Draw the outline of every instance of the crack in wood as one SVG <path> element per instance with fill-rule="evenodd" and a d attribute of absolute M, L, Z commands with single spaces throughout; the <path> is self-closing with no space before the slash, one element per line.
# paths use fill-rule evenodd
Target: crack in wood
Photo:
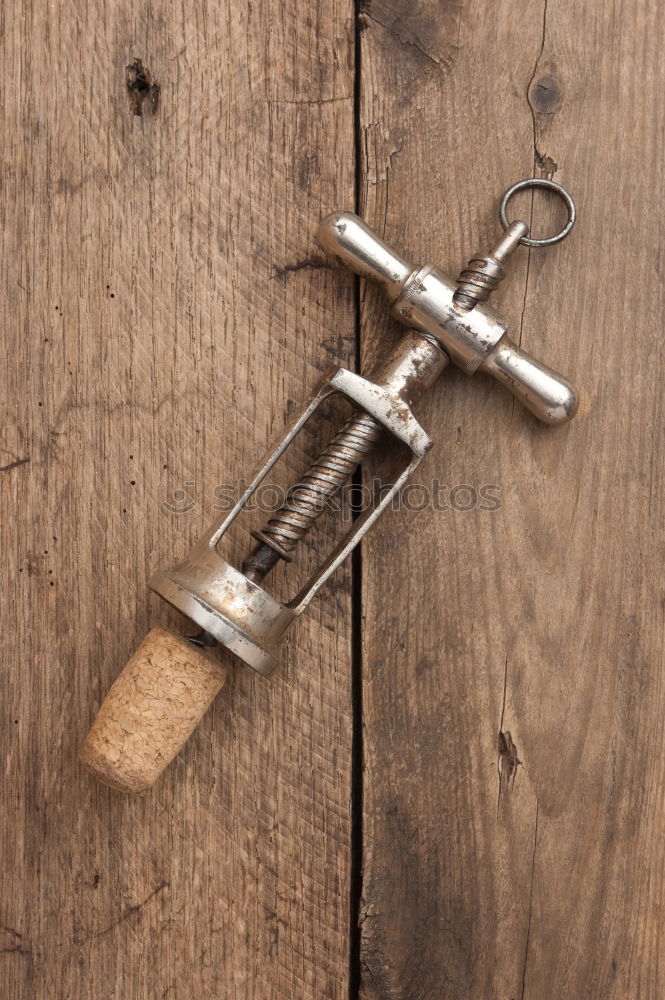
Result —
<path fill-rule="evenodd" d="M 497 801 L 497 817 L 498 817 L 503 793 L 508 791 L 514 787 L 518 768 L 522 763 L 518 755 L 516 746 L 509 731 L 504 729 L 504 723 L 507 693 L 508 673 L 508 654 L 506 654 L 504 668 L 502 706 L 498 738 L 498 748 L 497 770 L 499 783 Z"/>
<path fill-rule="evenodd" d="M 529 900 L 527 928 L 523 969 L 522 974 L 522 979 L 521 1000 L 525 1000 L 526 980 L 531 931 L 533 902 L 533 894 L 538 832 L 539 806 L 538 800 L 536 803 L 536 810 L 534 828 L 534 836 L 532 857 Z"/>
<path fill-rule="evenodd" d="M 517 770 L 522 763 L 517 754 L 517 748 L 513 740 L 509 731 L 500 731 L 498 740 L 499 803 L 503 791 L 507 791 L 514 786 Z"/>
<path fill-rule="evenodd" d="M 5 465 L 0 467 L 0 472 L 5 472 L 29 463 L 31 462 L 31 457 L 26 457 L 24 458 L 15 460 Z"/>
<path fill-rule="evenodd" d="M 114 922 L 99 931 L 93 932 L 76 942 L 80 945 L 108 934 L 127 920 L 138 913 L 153 899 L 164 890 L 170 887 L 170 883 L 164 881 L 157 886 L 140 902 L 129 906 L 124 911 Z"/>
<path fill-rule="evenodd" d="M 547 24 L 548 0 L 544 0 L 541 38 L 539 50 L 535 61 L 533 70 L 526 89 L 526 98 L 530 111 L 532 121 L 533 165 L 533 175 L 535 175 L 538 163 L 539 153 L 537 146 L 538 136 L 538 125 L 535 111 L 529 95 L 536 76 L 545 47 Z M 517 342 L 521 348 L 522 342 L 524 320 L 527 302 L 531 259 L 531 247 L 527 247 L 526 270 L 522 306 L 520 315 Z M 533 225 L 533 210 L 534 200 L 532 189 L 530 203 L 529 228 L 530 232 Z M 515 401 L 513 398 L 511 409 L 511 419 L 515 412 Z"/>
<path fill-rule="evenodd" d="M 296 272 L 307 269 L 322 269 L 331 267 L 329 262 L 322 257 L 314 256 L 292 263 L 286 264 L 282 266 L 275 265 L 273 278 L 285 278 L 287 274 Z"/>

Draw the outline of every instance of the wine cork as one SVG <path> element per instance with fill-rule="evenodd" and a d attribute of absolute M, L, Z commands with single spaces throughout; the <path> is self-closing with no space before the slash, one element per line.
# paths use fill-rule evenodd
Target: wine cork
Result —
<path fill-rule="evenodd" d="M 148 789 L 180 750 L 225 682 L 226 669 L 184 638 L 158 625 L 144 639 L 110 689 L 80 751 L 80 759 L 89 771 L 102 782 L 116 789 L 135 793 Z"/>

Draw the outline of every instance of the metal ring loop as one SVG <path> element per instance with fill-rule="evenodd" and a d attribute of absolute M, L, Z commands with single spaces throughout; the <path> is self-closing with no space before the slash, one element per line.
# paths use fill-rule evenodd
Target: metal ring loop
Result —
<path fill-rule="evenodd" d="M 576 216 L 576 210 L 574 202 L 570 194 L 559 184 L 551 180 L 543 178 L 528 178 L 512 185 L 504 194 L 500 202 L 499 213 L 501 223 L 504 229 L 508 229 L 510 225 L 507 216 L 507 207 L 511 198 L 520 190 L 537 187 L 545 188 L 559 195 L 564 201 L 568 209 L 568 219 L 562 230 L 557 234 L 551 237 L 543 239 L 536 239 L 525 236 L 520 239 L 520 243 L 532 247 L 541 247 L 550 246 L 563 240 L 570 232 L 575 222 Z"/>

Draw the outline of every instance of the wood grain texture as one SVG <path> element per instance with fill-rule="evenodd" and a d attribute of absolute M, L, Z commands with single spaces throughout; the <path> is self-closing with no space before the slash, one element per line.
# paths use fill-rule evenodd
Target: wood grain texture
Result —
<path fill-rule="evenodd" d="M 646 0 L 570 5 L 556 0 L 483 3 L 386 2 L 315 4 L 205 2 L 181 9 L 160 1 L 42 5 L 10 0 L 2 11 L 2 220 L 5 408 L 0 452 L 6 624 L 2 639 L 3 768 L 0 855 L 0 995 L 22 1000 L 90 997 L 338 1000 L 348 995 L 352 740 L 350 569 L 313 605 L 288 642 L 282 671 L 269 681 L 238 668 L 190 742 L 148 797 L 130 800 L 96 784 L 77 762 L 77 749 L 114 677 L 152 625 L 183 626 L 145 587 L 150 571 L 180 558 L 215 514 L 216 487 L 246 475 L 328 362 L 354 359 L 356 319 L 367 368 L 398 335 L 379 296 L 365 288 L 357 318 L 351 278 L 323 266 L 313 236 L 321 213 L 354 205 L 354 82 L 363 215 L 411 258 L 453 272 L 497 235 L 496 201 L 510 182 L 535 173 L 560 179 L 577 197 L 580 222 L 565 245 L 518 254 L 495 302 L 524 348 L 573 377 L 584 390 L 580 414 L 566 430 L 544 429 L 488 379 L 447 373 L 418 408 L 437 445 L 418 475 L 446 504 L 455 485 L 499 486 L 500 509 L 394 511 L 370 533 L 362 558 L 363 885 L 359 908 L 359 994 L 366 1000 L 659 1000 L 665 992 L 662 952 L 664 793 L 663 402 L 658 345 L 664 305 L 660 227 L 665 121 L 660 95 L 663 12 Z M 545 231 L 561 219 L 546 200 L 516 203 Z"/>
<path fill-rule="evenodd" d="M 183 627 L 145 587 L 150 571 L 178 560 L 216 514 L 214 488 L 251 472 L 261 451 L 283 428 L 285 413 L 304 400 L 328 355 L 346 360 L 354 350 L 353 285 L 326 269 L 299 265 L 313 256 L 315 227 L 323 211 L 353 200 L 353 23 L 350 3 L 308 4 L 306 15 L 292 5 L 211 0 L 191 5 L 86 2 L 37 5 L 14 0 L 4 6 L 2 218 L 5 412 L 2 431 L 4 594 L 9 596 L 3 640 L 3 799 L 1 849 L 0 996 L 10 998 L 310 998 L 342 998 L 347 990 L 351 731 L 348 573 L 291 637 L 282 672 L 268 681 L 239 668 L 194 736 L 151 795 L 132 801 L 97 784 L 77 761 L 77 750 L 109 685 L 150 627 L 157 623 Z M 142 81 L 135 59 L 151 77 Z"/>
<path fill-rule="evenodd" d="M 652 100 L 662 81 L 663 10 L 648 2 L 570 5 L 558 0 L 451 4 L 371 1 L 363 12 L 361 113 L 365 218 L 412 259 L 452 271 L 494 242 L 498 198 L 510 183 L 534 173 L 560 179 L 577 198 L 580 220 L 570 239 L 554 249 L 519 253 L 496 303 L 525 349 L 572 376 L 584 390 L 580 414 L 566 430 L 543 429 L 489 379 L 446 374 L 419 413 L 438 443 L 420 472 L 421 483 L 500 485 L 501 510 L 392 512 L 369 537 L 363 556 L 364 881 L 361 908 L 361 995 L 367 1000 L 540 1000 L 547 997 L 657 1000 L 665 994 L 663 929 L 665 811 L 663 520 L 663 374 L 658 351 L 664 303 L 662 266 L 663 104 Z M 368 288 L 362 298 L 363 361 L 368 366 L 394 335 L 379 297 Z M 557 223 L 548 203 L 536 198 L 533 226 L 545 231 Z"/>

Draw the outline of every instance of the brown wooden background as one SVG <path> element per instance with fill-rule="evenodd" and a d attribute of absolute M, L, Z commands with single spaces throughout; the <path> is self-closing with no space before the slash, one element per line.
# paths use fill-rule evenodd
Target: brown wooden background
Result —
<path fill-rule="evenodd" d="M 75 0 L 48 5 L 9 0 L 2 9 L 4 415 L 0 459 L 4 575 L 0 995 L 10 998 L 162 998 L 432 1000 L 661 999 L 665 994 L 664 944 L 663 419 L 660 347 L 663 314 L 662 195 L 664 186 L 663 11 L 649 0 L 370 3 L 206 0 L 189 5 Z M 353 206 L 410 257 L 453 271 L 497 234 L 496 200 L 511 181 L 533 174 L 560 179 L 576 196 L 580 219 L 571 239 L 553 250 L 520 252 L 497 301 L 524 347 L 573 376 L 584 390 L 580 415 L 567 430 L 542 429 L 493 383 L 450 373 L 432 392 L 419 414 L 437 443 L 418 481 L 500 486 L 500 511 L 391 513 L 291 636 L 282 671 L 268 682 L 240 668 L 184 752 L 151 794 L 132 801 L 94 784 L 76 762 L 76 750 L 109 683 L 150 625 L 170 616 L 144 585 L 149 571 L 180 556 L 212 516 L 215 485 L 246 474 L 331 359 L 370 364 L 397 335 L 377 295 L 320 262 L 314 231 L 323 212 Z M 127 67 L 140 58 L 160 90 L 127 92 Z M 548 202 L 522 203 L 540 229 L 557 224 Z M 175 498 L 186 512 L 170 514 L 162 504 Z"/>

